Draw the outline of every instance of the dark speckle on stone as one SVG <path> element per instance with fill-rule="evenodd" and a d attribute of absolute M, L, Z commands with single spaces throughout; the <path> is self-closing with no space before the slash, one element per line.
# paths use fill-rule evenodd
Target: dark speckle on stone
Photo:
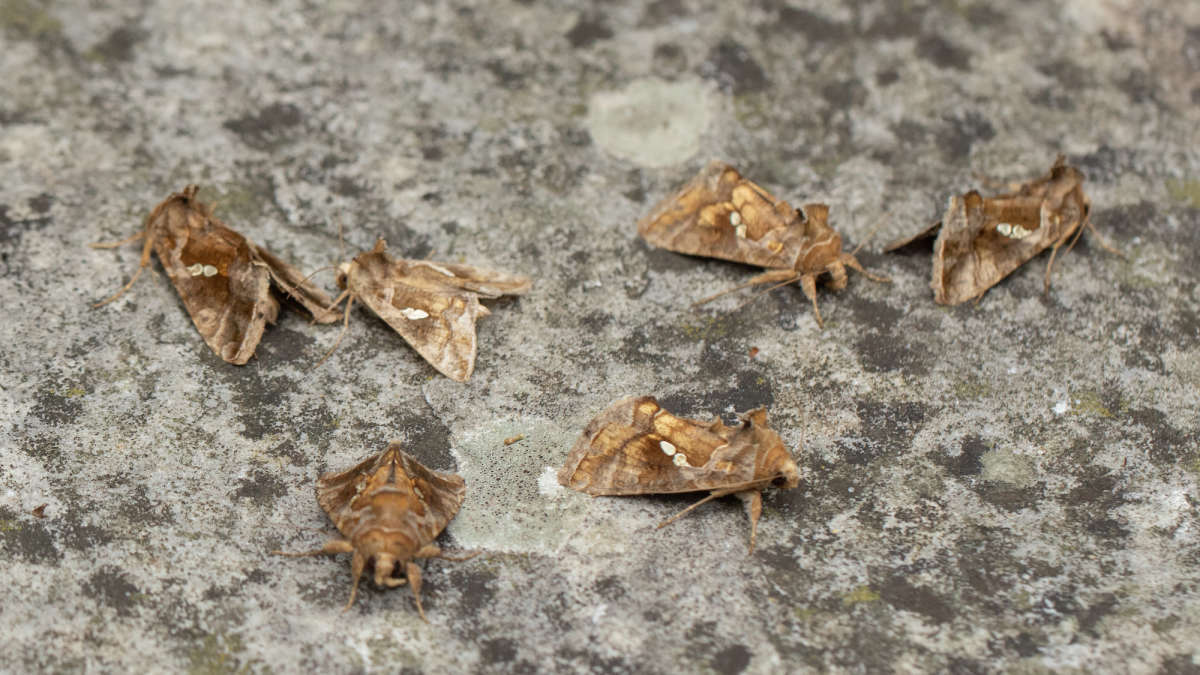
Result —
<path fill-rule="evenodd" d="M 98 600 L 103 604 L 116 610 L 120 616 L 130 616 L 137 603 L 138 587 L 131 583 L 124 572 L 118 568 L 109 565 L 105 565 L 92 574 L 85 583 L 83 590 L 84 594 Z"/>
<path fill-rule="evenodd" d="M 509 664 L 515 660 L 517 655 L 517 646 L 514 640 L 506 638 L 485 639 L 481 644 L 480 649 L 483 662 L 490 665 Z"/>
<path fill-rule="evenodd" d="M 288 489 L 284 482 L 276 475 L 261 469 L 255 469 L 250 476 L 238 480 L 236 490 L 232 493 L 235 499 L 247 498 L 257 506 L 261 507 L 270 505 L 278 498 L 287 494 Z"/>
<path fill-rule="evenodd" d="M 822 87 L 821 91 L 823 96 L 835 110 L 844 110 L 859 106 L 866 100 L 867 94 L 866 88 L 856 80 L 845 80 L 829 83 Z"/>
<path fill-rule="evenodd" d="M 330 191 L 340 196 L 351 198 L 356 198 L 362 196 L 367 190 L 366 186 L 347 176 L 339 176 L 333 180 L 330 186 Z"/>
<path fill-rule="evenodd" d="M 46 193 L 42 193 L 30 199 L 28 203 L 31 209 L 38 214 L 44 214 L 49 211 L 50 208 L 54 201 L 53 195 Z"/>
<path fill-rule="evenodd" d="M 303 120 L 303 115 L 298 107 L 289 103 L 274 103 L 263 108 L 256 113 L 246 115 L 242 117 L 226 121 L 223 126 L 234 133 L 250 147 L 261 150 L 270 149 L 286 141 L 293 128 L 301 124 Z"/>
<path fill-rule="evenodd" d="M 83 404 L 80 396 L 69 393 L 65 395 L 51 390 L 43 390 L 37 394 L 33 413 L 34 417 L 47 425 L 56 426 L 68 425 L 75 423 L 83 412 Z"/>
<path fill-rule="evenodd" d="M 768 83 L 765 72 L 742 44 L 727 38 L 714 47 L 709 53 L 704 63 L 700 67 L 700 73 L 704 78 L 716 80 L 722 89 L 738 95 L 756 92 L 765 89 Z"/>
<path fill-rule="evenodd" d="M 982 472 L 982 456 L 991 449 L 981 437 L 974 435 L 969 435 L 961 442 L 959 454 L 947 458 L 947 468 L 954 474 L 960 476 L 977 475 Z"/>
<path fill-rule="evenodd" d="M 639 24 L 642 27 L 655 27 L 678 20 L 686 16 L 685 7 L 683 0 L 655 0 L 647 4 Z"/>
<path fill-rule="evenodd" d="M 966 50 L 955 45 L 940 36 L 926 34 L 918 40 L 916 51 L 918 57 L 928 60 L 941 68 L 950 68 L 962 71 L 968 70 L 970 63 L 970 53 Z"/>
<path fill-rule="evenodd" d="M 13 556 L 27 562 L 39 564 L 51 564 L 57 562 L 61 556 L 53 538 L 44 525 L 31 518 L 26 519 L 6 507 L 0 506 L 0 549 L 8 556 Z"/>
<path fill-rule="evenodd" d="M 793 7 L 789 5 L 781 5 L 779 9 L 777 27 L 791 33 L 798 33 L 804 36 L 808 41 L 816 43 L 840 42 L 847 38 L 848 31 L 845 25 L 833 21 L 818 13 L 805 9 Z"/>
<path fill-rule="evenodd" d="M 573 48 L 589 48 L 597 42 L 611 38 L 615 34 L 602 17 L 586 15 L 581 17 L 565 36 Z"/>
<path fill-rule="evenodd" d="M 656 45 L 652 55 L 652 71 L 661 78 L 670 80 L 676 78 L 687 69 L 687 58 L 683 49 L 676 43 L 667 42 Z"/>
<path fill-rule="evenodd" d="M 900 73 L 894 68 L 888 68 L 878 72 L 876 75 L 876 84 L 881 87 L 885 87 L 895 83 L 900 79 Z"/>
<path fill-rule="evenodd" d="M 912 584 L 904 576 L 894 576 L 879 587 L 879 596 L 886 602 L 897 608 L 926 616 L 936 624 L 946 623 L 954 618 L 954 611 L 950 605 L 930 589 Z"/>
<path fill-rule="evenodd" d="M 101 42 L 92 48 L 92 52 L 109 62 L 127 62 L 132 60 L 135 47 L 147 37 L 146 33 L 136 28 L 127 26 L 121 26 L 114 30 Z"/>
<path fill-rule="evenodd" d="M 962 114 L 946 119 L 938 133 L 937 144 L 943 155 L 949 161 L 960 162 L 966 160 L 970 155 L 973 143 L 991 140 L 996 134 L 994 126 L 987 118 L 976 112 L 968 110 Z"/>
<path fill-rule="evenodd" d="M 736 675 L 745 671 L 750 663 L 752 655 L 744 645 L 734 644 L 718 651 L 712 659 L 712 666 L 715 671 L 723 675 Z"/>

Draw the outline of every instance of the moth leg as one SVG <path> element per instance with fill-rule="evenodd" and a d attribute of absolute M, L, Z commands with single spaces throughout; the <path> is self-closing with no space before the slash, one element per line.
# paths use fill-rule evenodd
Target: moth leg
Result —
<path fill-rule="evenodd" d="M 693 308 L 700 305 L 705 304 L 725 295 L 742 289 L 761 284 L 785 281 L 794 279 L 796 273 L 792 270 L 772 270 L 754 277 L 742 284 L 724 290 L 701 300 L 692 303 Z"/>
<path fill-rule="evenodd" d="M 810 300 L 812 304 L 815 318 L 819 327 L 823 329 L 823 321 L 818 307 L 816 285 L 816 276 L 811 274 L 801 276 L 801 287 L 804 293 Z"/>
<path fill-rule="evenodd" d="M 94 309 L 116 300 L 128 290 L 138 279 L 145 269 L 149 264 L 151 252 L 153 244 L 153 238 L 149 236 L 148 230 L 144 230 L 138 237 L 144 237 L 145 241 L 138 269 L 130 280 L 116 293 L 107 299 L 92 305 Z M 136 237 L 135 238 L 127 241 L 135 241 Z M 127 243 L 125 242 L 119 242 L 116 244 Z M 97 246 L 100 247 L 108 247 L 106 246 Z"/>
<path fill-rule="evenodd" d="M 276 550 L 271 552 L 272 554 L 290 557 L 302 557 L 332 554 L 349 553 L 354 551 L 353 545 L 350 541 L 343 539 L 333 539 L 326 542 L 322 548 L 305 552 L 288 552 Z"/>
<path fill-rule="evenodd" d="M 429 623 L 423 611 L 420 595 L 421 583 L 421 572 L 419 567 L 414 563 L 410 561 L 406 565 L 406 576 L 412 590 L 414 599 L 420 616 L 424 622 Z"/>
<path fill-rule="evenodd" d="M 659 524 L 656 529 L 660 529 L 682 517 L 697 507 L 712 500 L 732 494 L 737 490 L 729 489 L 723 490 L 713 490 L 709 495 L 687 507 Z"/>
<path fill-rule="evenodd" d="M 452 561 L 465 561 L 480 555 L 481 551 L 470 551 L 460 555 L 447 554 L 447 553 L 434 544 L 426 544 L 414 554 L 414 558 L 437 558 Z"/>
<path fill-rule="evenodd" d="M 355 296 L 346 291 L 327 309 L 332 309 L 340 302 L 342 298 L 349 294 L 349 298 L 345 310 L 342 330 L 334 344 L 317 363 L 315 367 L 318 367 L 328 359 L 340 344 L 345 335 L 348 330 L 348 324 L 351 310 Z"/>
<path fill-rule="evenodd" d="M 366 557 L 356 550 L 353 557 L 351 566 L 353 579 L 351 592 L 348 600 L 342 611 L 345 612 L 349 610 L 354 603 L 356 596 L 360 580 L 366 565 Z"/>
<path fill-rule="evenodd" d="M 1044 278 L 1044 294 L 1048 294 L 1050 289 L 1051 279 L 1051 273 L 1058 249 L 1065 243 L 1065 238 L 1054 243 L 1052 247 Z M 1078 234 L 1082 232 L 1082 227 L 1077 233 L 1076 239 L 1078 239 Z M 1067 247 L 1069 251 L 1075 242 L 1072 242 L 1071 247 Z"/>
<path fill-rule="evenodd" d="M 744 502 L 750 520 L 751 528 L 749 548 L 747 555 L 752 554 L 755 549 L 757 525 L 762 512 L 762 498 L 760 489 L 742 491 L 735 494 Z"/>
<path fill-rule="evenodd" d="M 842 253 L 839 259 L 840 262 L 865 276 L 869 279 L 876 282 L 889 283 L 892 281 L 888 276 L 876 275 L 866 270 L 852 254 Z"/>

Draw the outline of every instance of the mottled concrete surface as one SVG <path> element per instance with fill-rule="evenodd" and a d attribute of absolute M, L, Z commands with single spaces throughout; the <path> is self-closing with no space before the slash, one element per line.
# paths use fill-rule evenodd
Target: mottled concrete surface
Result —
<path fill-rule="evenodd" d="M 1094 671 L 1194 673 L 1200 670 L 1200 270 L 1200 6 L 1192 0 L 842 2 L 456 3 L 292 2 L 217 8 L 177 2 L 88 3 L 0 0 L 0 284 L 6 317 L 0 326 L 0 562 L 0 647 L 6 671 L 122 670 L 499 672 Z M 319 369 L 313 366 L 338 333 L 286 312 L 245 368 L 223 364 L 205 347 L 157 263 L 128 295 L 101 310 L 88 307 L 120 286 L 136 269 L 137 246 L 102 252 L 86 244 L 131 235 L 151 206 L 188 182 L 199 182 L 226 221 L 308 271 L 337 262 L 339 222 L 353 251 L 383 233 L 401 255 L 468 261 L 536 276 L 530 295 L 498 302 L 480 326 L 480 365 L 466 386 L 439 376 L 378 319 L 358 310 L 342 347 Z M 615 397 L 654 392 L 677 413 L 701 417 L 765 404 L 807 476 L 799 489 L 768 497 L 756 554 L 745 556 L 746 523 L 737 500 L 722 500 L 661 531 L 652 526 L 690 501 L 681 497 L 593 499 L 560 489 L 550 478 L 586 421 Z M 794 286 L 740 307 L 736 296 L 692 312 L 688 302 L 749 278 L 751 268 L 652 250 L 635 237 L 635 220 L 712 157 L 725 158 L 783 198 L 829 201 L 834 223 L 855 246 L 884 220 L 859 257 L 896 283 L 874 284 L 855 274 L 843 292 L 822 291 L 823 332 Z M 955 190 L 1039 175 L 1060 151 L 1087 173 L 1097 229 L 1129 258 L 1106 254 L 1087 236 L 1057 265 L 1051 294 L 1042 296 L 1043 256 L 991 290 L 980 304 L 947 309 L 931 302 L 928 255 L 879 255 L 881 243 L 929 224 Z M 471 562 L 426 564 L 425 625 L 406 591 L 365 588 L 351 611 L 340 613 L 351 583 L 345 558 L 282 559 L 268 551 L 315 547 L 331 529 L 314 498 L 315 477 L 382 449 L 394 437 L 431 467 L 461 472 L 469 498 L 440 542 L 487 552 Z"/>

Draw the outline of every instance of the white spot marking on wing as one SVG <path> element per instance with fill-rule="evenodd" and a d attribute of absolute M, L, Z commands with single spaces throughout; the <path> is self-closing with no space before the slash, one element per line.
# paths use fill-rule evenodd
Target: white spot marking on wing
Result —
<path fill-rule="evenodd" d="M 196 263 L 186 268 L 189 273 L 193 276 L 198 276 L 202 274 L 204 270 L 204 265 L 200 263 Z"/>
<path fill-rule="evenodd" d="M 418 320 L 428 318 L 429 316 L 428 312 L 420 309 L 415 309 L 410 307 L 406 307 L 400 310 L 401 314 L 408 320 Z"/>
<path fill-rule="evenodd" d="M 204 265 L 202 270 L 205 277 L 211 277 L 217 274 L 218 270 L 215 266 L 211 265 Z"/>
<path fill-rule="evenodd" d="M 672 456 L 676 454 L 676 448 L 673 444 L 668 441 L 664 440 L 660 440 L 659 445 L 662 451 L 668 456 Z"/>
<path fill-rule="evenodd" d="M 673 457 L 673 463 L 678 466 L 689 466 L 687 458 L 683 453 L 676 453 Z"/>

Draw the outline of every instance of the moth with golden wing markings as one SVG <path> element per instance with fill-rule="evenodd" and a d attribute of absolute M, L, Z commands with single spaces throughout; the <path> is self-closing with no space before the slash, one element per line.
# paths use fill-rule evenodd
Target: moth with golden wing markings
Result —
<path fill-rule="evenodd" d="M 1046 249 L 1052 249 L 1044 276 L 1044 292 L 1049 293 L 1052 268 L 1059 248 L 1070 241 L 1072 247 L 1085 228 L 1091 230 L 1106 250 L 1121 255 L 1100 238 L 1089 218 L 1090 204 L 1082 189 L 1084 175 L 1059 157 L 1045 176 L 1017 186 L 1013 191 L 986 198 L 974 190 L 952 197 L 941 221 L 912 237 L 891 243 L 884 250 L 894 251 L 936 235 L 931 284 L 937 304 L 952 305 L 982 298 L 986 291 L 1026 262 Z"/>
<path fill-rule="evenodd" d="M 466 492 L 464 480 L 458 475 L 428 469 L 402 450 L 399 442 L 393 441 L 382 453 L 369 457 L 347 471 L 327 473 L 319 478 L 317 489 L 318 502 L 343 536 L 327 542 L 320 550 L 292 553 L 274 550 L 274 554 L 297 557 L 328 554 L 351 553 L 352 589 L 343 612 L 354 604 L 361 575 L 370 567 L 376 586 L 391 588 L 409 583 L 421 619 L 426 620 L 420 599 L 421 572 L 414 559 L 437 558 L 460 561 L 476 556 L 474 552 L 459 556 L 447 555 L 433 542 L 459 510 Z"/>
<path fill-rule="evenodd" d="M 656 494 L 709 491 L 709 495 L 658 525 L 664 527 L 709 500 L 733 494 L 744 500 L 750 520 L 750 553 L 754 549 L 758 522 L 762 508 L 761 492 L 768 487 L 787 489 L 799 485 L 799 469 L 777 433 L 768 427 L 766 409 L 759 408 L 740 415 L 741 425 L 729 428 L 719 419 L 707 422 L 676 417 L 662 408 L 652 396 L 635 396 L 616 401 L 587 425 L 557 476 L 562 485 L 594 496 Z"/>
<path fill-rule="evenodd" d="M 675 194 L 661 201 L 638 225 L 639 234 L 651 245 L 685 254 L 717 258 L 762 267 L 768 270 L 732 290 L 763 284 L 784 285 L 798 281 L 805 295 L 811 302 L 817 324 L 824 326 L 817 303 L 816 280 L 828 272 L 830 287 L 838 291 L 847 285 L 846 266 L 855 269 L 874 281 L 886 282 L 891 280 L 866 271 L 852 253 L 843 251 L 841 237 L 828 223 L 828 205 L 807 203 L 800 211 L 741 176 L 736 169 L 720 161 L 713 161 Z M 702 304 L 725 294 L 721 293 L 695 303 Z"/>
<path fill-rule="evenodd" d="M 335 322 L 339 316 L 326 308 L 333 302 L 328 295 L 306 280 L 300 272 L 237 232 L 215 217 L 210 207 L 196 199 L 198 187 L 190 184 L 181 192 L 171 195 L 152 210 L 142 233 L 128 240 L 111 244 L 92 244 L 98 248 L 109 248 L 145 238 L 138 270 L 126 285 L 111 297 L 95 305 L 99 306 L 114 301 L 131 287 L 148 265 L 153 249 L 179 294 L 196 327 L 212 350 L 226 362 L 244 365 L 253 355 L 267 324 L 275 322 L 280 304 L 272 289 L 301 305 L 320 323 Z"/>
<path fill-rule="evenodd" d="M 339 266 L 337 283 L 344 291 L 336 303 L 349 296 L 345 311 L 346 321 L 354 300 L 361 301 L 405 339 L 424 358 L 440 372 L 456 381 L 465 382 L 473 372 L 477 351 L 476 320 L 491 313 L 479 302 L 480 298 L 492 299 L 505 295 L 521 295 L 530 289 L 530 278 L 461 264 L 392 258 L 386 251 L 386 242 L 380 237 L 372 249 Z"/>

